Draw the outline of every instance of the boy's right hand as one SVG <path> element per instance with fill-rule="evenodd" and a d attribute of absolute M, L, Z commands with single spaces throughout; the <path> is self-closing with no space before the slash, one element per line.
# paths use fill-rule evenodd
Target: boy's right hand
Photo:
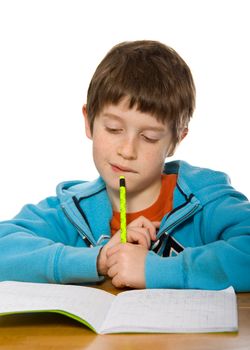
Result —
<path fill-rule="evenodd" d="M 156 240 L 156 232 L 160 225 L 160 222 L 158 221 L 151 222 L 151 221 L 143 216 L 140 216 L 129 224 L 127 227 L 127 242 L 136 244 L 144 246 L 147 249 L 149 249 L 151 245 L 151 241 Z M 106 254 L 108 249 L 119 243 L 120 243 L 120 229 L 115 234 L 105 246 L 101 249 L 97 259 L 97 270 L 100 275 L 106 275 L 108 270 L 106 262 L 107 260 Z"/>

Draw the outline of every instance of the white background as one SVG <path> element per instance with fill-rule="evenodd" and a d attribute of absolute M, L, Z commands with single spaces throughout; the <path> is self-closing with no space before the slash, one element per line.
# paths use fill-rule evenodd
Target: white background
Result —
<path fill-rule="evenodd" d="M 55 187 L 58 182 L 76 179 L 94 179 L 97 175 L 91 157 L 91 142 L 85 138 L 81 107 L 85 101 L 87 87 L 97 65 L 111 47 L 119 42 L 127 40 L 150 39 L 161 41 L 175 48 L 191 68 L 197 87 L 197 108 L 190 126 L 190 133 L 181 145 L 173 158 L 186 160 L 192 164 L 224 171 L 230 175 L 233 186 L 250 197 L 249 176 L 249 100 L 250 65 L 249 40 L 250 26 L 248 0 L 196 0 L 153 0 L 127 0 L 122 2 L 115 0 L 0 0 L 0 219 L 6 219 L 15 215 L 25 203 L 35 203 L 48 196 L 55 194 Z"/>

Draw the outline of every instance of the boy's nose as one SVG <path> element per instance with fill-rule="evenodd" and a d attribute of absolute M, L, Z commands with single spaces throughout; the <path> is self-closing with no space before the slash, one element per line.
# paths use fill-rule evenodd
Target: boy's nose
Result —
<path fill-rule="evenodd" d="M 119 155 L 123 157 L 125 159 L 136 159 L 137 157 L 137 149 L 135 140 L 124 140 L 118 147 L 117 151 Z"/>

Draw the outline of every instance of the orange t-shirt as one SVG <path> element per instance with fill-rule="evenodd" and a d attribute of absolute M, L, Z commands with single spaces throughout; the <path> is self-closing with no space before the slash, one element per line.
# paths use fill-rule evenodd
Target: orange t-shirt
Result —
<path fill-rule="evenodd" d="M 149 207 L 143 210 L 136 212 L 131 213 L 127 213 L 126 218 L 127 224 L 128 224 L 140 216 L 143 216 L 147 218 L 151 221 L 161 221 L 164 215 L 172 210 L 173 194 L 174 189 L 176 185 L 177 178 L 177 174 L 172 174 L 166 175 L 164 174 L 161 176 L 162 180 L 161 190 L 158 198 L 155 203 L 154 203 Z M 112 219 L 110 223 L 111 230 L 111 234 L 114 235 L 120 228 L 120 213 L 113 210 L 113 215 Z"/>

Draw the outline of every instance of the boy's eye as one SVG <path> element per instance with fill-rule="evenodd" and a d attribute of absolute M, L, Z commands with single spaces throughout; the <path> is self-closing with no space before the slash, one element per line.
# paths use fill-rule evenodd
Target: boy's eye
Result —
<path fill-rule="evenodd" d="M 110 133 L 118 133 L 123 130 L 118 128 L 113 128 L 105 126 L 107 127 L 105 127 L 106 131 L 108 131 Z"/>
<path fill-rule="evenodd" d="M 142 135 L 143 139 L 147 142 L 151 143 L 155 143 L 159 140 L 157 139 L 150 138 L 146 136 L 143 134 Z"/>

